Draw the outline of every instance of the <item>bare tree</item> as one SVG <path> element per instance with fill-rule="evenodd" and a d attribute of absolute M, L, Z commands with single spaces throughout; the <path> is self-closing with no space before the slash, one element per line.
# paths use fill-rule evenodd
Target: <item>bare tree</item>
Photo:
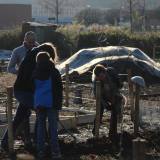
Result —
<path fill-rule="evenodd" d="M 52 16 L 55 17 L 56 21 L 56 23 L 59 23 L 59 16 L 63 14 L 64 11 L 67 7 L 68 11 L 70 9 L 74 9 L 76 7 L 77 9 L 77 6 L 81 6 L 82 5 L 84 0 L 39 0 L 39 4 L 44 8 L 45 8 L 46 11 L 49 12 L 50 15 L 54 15 Z"/>
<path fill-rule="evenodd" d="M 53 18 L 54 17 L 56 19 L 56 23 L 60 22 L 59 21 L 59 15 L 61 12 L 60 13 L 61 9 L 62 6 L 64 2 L 65 1 L 67 0 L 38 0 L 41 2 L 39 2 L 41 6 L 45 9 L 45 11 L 49 13 L 50 16 L 51 14 Z"/>
<path fill-rule="evenodd" d="M 146 5 L 145 1 L 147 0 L 123 0 L 122 7 L 123 5 L 124 10 L 128 11 L 129 17 L 130 15 L 130 19 L 131 33 L 134 30 L 144 30 L 145 26 L 145 13 Z"/>

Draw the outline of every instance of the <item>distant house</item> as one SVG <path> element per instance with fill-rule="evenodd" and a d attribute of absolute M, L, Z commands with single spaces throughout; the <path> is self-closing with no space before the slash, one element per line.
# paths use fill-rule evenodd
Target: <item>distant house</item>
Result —
<path fill-rule="evenodd" d="M 23 23 L 21 22 L 27 21 L 31 21 L 32 17 L 32 6 L 29 4 L 0 4 L 0 29 L 2 29 L 11 28 L 15 26 L 20 25 Z"/>

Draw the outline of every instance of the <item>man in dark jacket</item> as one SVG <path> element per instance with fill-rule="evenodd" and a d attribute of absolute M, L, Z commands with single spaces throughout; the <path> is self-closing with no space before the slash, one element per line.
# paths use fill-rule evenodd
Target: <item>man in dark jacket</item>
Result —
<path fill-rule="evenodd" d="M 122 86 L 122 85 L 120 82 L 119 77 L 114 68 L 110 67 L 105 68 L 103 65 L 97 64 L 99 65 L 96 65 L 93 71 L 92 80 L 93 80 L 94 88 L 94 93 L 96 96 L 96 81 L 100 81 L 101 83 L 101 105 L 100 118 L 100 122 L 102 122 L 102 120 L 104 109 L 110 110 L 111 112 L 110 124 L 109 135 L 110 139 L 113 141 L 115 140 L 117 133 L 117 116 L 120 109 L 122 97 L 119 90 Z M 95 121 L 94 123 L 94 127 L 92 132 L 95 134 Z"/>

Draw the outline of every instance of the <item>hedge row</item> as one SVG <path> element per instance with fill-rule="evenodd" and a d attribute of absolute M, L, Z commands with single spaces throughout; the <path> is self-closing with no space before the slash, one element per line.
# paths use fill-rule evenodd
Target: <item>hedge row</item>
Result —
<path fill-rule="evenodd" d="M 0 49 L 12 50 L 16 47 L 22 44 L 24 36 L 23 38 L 22 33 L 22 29 L 19 27 L 16 28 L 11 30 L 4 30 L 0 31 Z M 71 52 L 71 45 L 69 45 L 69 42 L 66 42 L 64 35 L 59 32 L 55 32 L 54 29 L 52 32 L 48 31 L 45 31 L 44 39 L 42 43 L 45 42 L 52 42 L 57 48 L 58 54 L 59 52 L 59 57 L 62 59 L 68 57 Z"/>
<path fill-rule="evenodd" d="M 61 32 L 63 31 L 63 32 L 66 36 L 70 42 L 70 43 L 74 43 L 75 48 L 71 49 L 76 51 L 83 48 L 97 47 L 114 45 L 115 46 L 119 45 L 126 46 L 135 47 L 139 48 L 150 56 L 152 57 L 153 53 L 153 46 L 155 45 L 160 46 L 160 32 L 155 32 L 137 33 L 133 33 L 131 34 L 128 29 L 110 28 L 106 27 L 98 29 L 93 28 L 91 29 L 83 29 L 75 35 L 74 36 L 72 34 L 74 34 L 73 29 L 71 26 L 70 30 L 67 31 L 67 35 L 64 31 L 66 29 L 62 30 L 61 28 Z M 72 35 L 72 37 L 75 37 L 74 40 L 70 40 L 68 36 Z"/>
<path fill-rule="evenodd" d="M 6 49 L 11 50 L 21 44 L 22 41 L 21 30 L 18 26 L 18 28 L 16 28 L 12 30 L 4 30 L 0 31 L 0 49 Z"/>
<path fill-rule="evenodd" d="M 114 45 L 120 45 L 134 47 L 140 48 L 142 50 L 150 56 L 152 56 L 153 48 L 154 44 L 160 46 L 160 32 L 133 33 L 131 34 L 127 29 L 111 28 L 113 27 L 97 26 L 87 27 L 80 25 L 69 25 L 71 26 L 67 26 L 59 27 L 56 32 L 51 32 L 53 33 L 49 36 L 45 36 L 45 40 L 43 41 L 48 41 L 52 42 L 57 46 L 59 53 L 59 55 L 61 59 L 66 58 L 80 49 L 85 48 L 96 47 Z M 12 49 L 21 44 L 23 38 L 21 35 L 21 31 L 18 27 L 17 29 L 9 31 L 1 31 L 0 34 L 0 49 Z"/>

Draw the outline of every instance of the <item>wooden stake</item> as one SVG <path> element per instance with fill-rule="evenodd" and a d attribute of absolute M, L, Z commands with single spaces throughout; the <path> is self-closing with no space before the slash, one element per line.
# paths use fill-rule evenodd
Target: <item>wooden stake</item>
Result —
<path fill-rule="evenodd" d="M 145 160 L 146 146 L 146 140 L 139 138 L 137 138 L 132 141 L 133 147 L 133 160 Z"/>
<path fill-rule="evenodd" d="M 81 105 L 82 103 L 82 88 L 81 90 L 82 87 L 81 86 L 77 86 L 76 88 L 75 86 L 75 92 L 74 90 L 75 94 L 75 97 L 73 101 L 76 105 L 77 104 Z"/>
<path fill-rule="evenodd" d="M 8 115 L 7 113 L 8 117 L 8 139 L 9 153 L 10 153 L 12 154 L 14 150 L 14 144 L 13 137 L 13 133 L 12 118 L 12 106 L 13 92 L 13 88 L 9 86 L 8 88 L 7 86 L 7 107 Z"/>
<path fill-rule="evenodd" d="M 132 73 L 131 69 L 129 69 L 127 70 L 128 76 L 128 83 L 129 95 L 129 99 L 131 110 L 131 120 L 134 121 L 134 101 L 133 88 L 133 83 L 131 81 Z"/>
<path fill-rule="evenodd" d="M 100 114 L 101 102 L 100 104 L 101 98 L 101 85 L 100 81 L 97 81 L 96 84 L 96 111 L 95 126 L 95 137 L 98 138 L 99 136 L 100 121 Z"/>
<path fill-rule="evenodd" d="M 134 126 L 134 135 L 137 136 L 138 135 L 139 127 L 139 106 L 140 92 L 140 86 L 136 85 L 135 88 L 136 86 L 135 91 L 135 111 Z"/>
<path fill-rule="evenodd" d="M 69 105 L 69 66 L 70 65 L 66 64 L 65 69 L 66 73 L 66 77 L 65 90 L 65 104 L 67 108 Z"/>

